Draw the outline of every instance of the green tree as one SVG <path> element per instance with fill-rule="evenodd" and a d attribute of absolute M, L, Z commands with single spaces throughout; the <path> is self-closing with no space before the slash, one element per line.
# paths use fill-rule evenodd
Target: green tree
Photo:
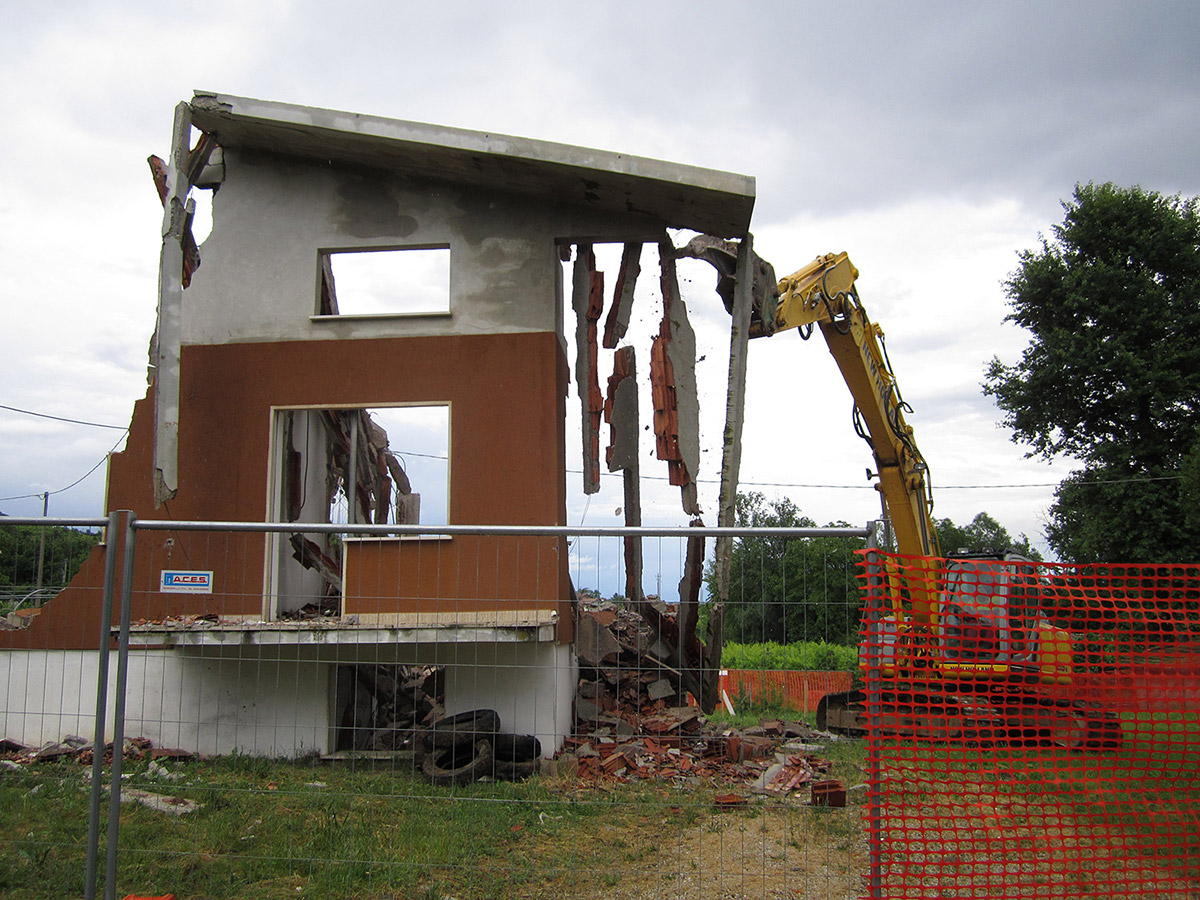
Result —
<path fill-rule="evenodd" d="M 1200 206 L 1195 198 L 1171 197 L 1137 188 L 1090 184 L 1076 187 L 1072 200 L 1064 202 L 1064 219 L 1037 251 L 1026 251 L 1006 285 L 1011 311 L 1007 319 L 1027 329 L 1033 339 L 1016 366 L 993 359 L 986 373 L 983 392 L 994 397 L 1015 440 L 1031 447 L 1030 455 L 1075 457 L 1084 467 L 1061 484 L 1049 513 L 1048 542 L 1065 559 L 1077 561 L 1187 561 L 1196 558 L 1200 524 L 1194 511 L 1200 499 L 1196 478 L 1187 477 L 1188 467 L 1200 466 L 1200 343 L 1194 338 L 1200 331 Z"/>
<path fill-rule="evenodd" d="M 49 586 L 63 586 L 71 579 L 100 539 L 100 532 L 87 532 L 65 527 L 28 525 L 19 526 L 3 525 L 0 518 L 0 586 L 13 591 L 30 588 L 36 584 L 40 553 L 42 561 L 43 584 Z"/>
<path fill-rule="evenodd" d="M 963 551 L 981 553 L 1014 551 L 1030 559 L 1041 560 L 1040 552 L 1033 547 L 1025 533 L 1015 539 L 995 519 L 985 512 L 979 512 L 967 526 L 959 526 L 948 518 L 934 520 L 942 552 L 948 554 Z"/>
<path fill-rule="evenodd" d="M 726 643 L 792 643 L 800 641 L 822 641 L 834 644 L 858 644 L 862 599 L 859 586 L 861 540 L 827 537 L 796 539 L 749 536 L 736 539 L 732 550 L 729 600 L 725 609 L 724 635 Z M 986 512 L 981 512 L 967 526 L 959 526 L 946 517 L 935 522 L 944 549 L 989 552 L 1012 549 L 1035 560 L 1041 557 L 1023 534 L 1016 540 Z M 737 495 L 736 527 L 814 527 L 817 523 L 802 514 L 789 498 L 768 502 L 760 492 Z M 705 576 L 710 597 L 716 594 L 715 573 L 710 563 Z"/>
<path fill-rule="evenodd" d="M 748 643 L 774 641 L 780 644 L 805 640 L 822 640 L 834 643 L 856 643 L 861 601 L 857 584 L 858 558 L 854 552 L 863 547 L 862 541 L 830 537 L 788 540 L 780 538 L 751 536 L 738 539 L 734 544 L 731 562 L 730 595 L 725 611 L 724 635 L 727 642 Z M 789 498 L 770 502 L 760 493 L 738 494 L 735 519 L 737 527 L 813 527 L 817 524 L 801 512 Z M 706 575 L 710 595 L 716 594 L 715 575 L 710 565 Z"/>

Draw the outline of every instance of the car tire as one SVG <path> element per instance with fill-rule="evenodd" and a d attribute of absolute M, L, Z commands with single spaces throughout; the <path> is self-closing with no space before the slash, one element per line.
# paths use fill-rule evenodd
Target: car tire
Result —
<path fill-rule="evenodd" d="M 530 735 L 521 735 L 499 734 L 493 738 L 493 756 L 497 761 L 518 763 L 522 762 L 535 761 L 541 754 L 541 744 L 537 737 Z"/>
<path fill-rule="evenodd" d="M 426 755 L 422 764 L 422 771 L 432 784 L 442 786 L 465 785 L 492 774 L 493 759 L 490 740 L 476 740 L 467 753 L 462 746 L 434 750 Z"/>
<path fill-rule="evenodd" d="M 422 740 L 426 753 L 436 750 L 448 750 L 457 746 L 470 745 L 482 740 L 492 740 L 500 730 L 500 720 L 497 711 L 486 709 L 481 709 L 462 713 L 439 720 L 428 727 Z"/>

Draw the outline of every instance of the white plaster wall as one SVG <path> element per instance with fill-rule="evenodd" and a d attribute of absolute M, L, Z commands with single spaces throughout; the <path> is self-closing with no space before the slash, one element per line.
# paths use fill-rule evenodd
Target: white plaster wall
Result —
<path fill-rule="evenodd" d="M 494 709 L 499 713 L 502 730 L 509 733 L 536 735 L 541 743 L 543 756 L 548 758 L 561 748 L 564 737 L 571 732 L 573 724 L 573 704 L 578 682 L 578 669 L 573 647 L 556 644 L 527 642 L 508 644 L 469 644 L 457 645 L 441 655 L 439 662 L 447 664 L 445 708 L 447 715 L 483 708 Z"/>
<path fill-rule="evenodd" d="M 330 665 L 313 659 L 271 660 L 187 656 L 178 651 L 131 651 L 129 658 L 125 736 L 146 736 L 158 746 L 177 747 L 201 753 L 227 755 L 235 751 L 252 755 L 287 756 L 326 751 L 330 735 L 329 696 Z M 34 747 L 73 734 L 92 740 L 94 736 L 98 670 L 96 652 L 79 651 L 0 651 L 0 671 L 7 676 L 0 692 L 0 735 Z M 116 657 L 110 663 L 106 737 L 112 738 Z"/>
<path fill-rule="evenodd" d="M 91 740 L 94 736 L 98 672 L 96 651 L 0 651 L 0 675 L 4 683 L 0 690 L 0 735 L 28 746 L 38 746 L 49 741 L 57 741 L 68 735 L 78 735 Z M 109 710 L 113 709 L 111 684 L 115 682 L 115 666 L 110 679 Z"/>
<path fill-rule="evenodd" d="M 131 655 L 131 679 L 127 698 L 126 735 L 145 735 L 159 745 L 184 748 L 202 753 L 225 755 L 236 751 L 252 755 L 279 757 L 328 752 L 330 735 L 330 666 L 315 659 L 271 659 L 184 655 L 177 651 L 152 651 Z M 139 674 L 138 684 L 133 683 L 134 670 Z"/>
<path fill-rule="evenodd" d="M 556 239 L 609 240 L 656 239 L 656 235 L 636 232 L 647 227 L 629 216 L 567 208 L 503 193 L 421 182 L 383 172 L 322 166 L 257 153 L 225 152 L 226 179 L 213 198 L 213 230 L 200 249 L 202 264 L 182 298 L 182 343 L 191 344 L 290 340 L 346 339 L 558 330 L 556 279 L 559 268 Z M 315 320 L 319 251 L 384 247 L 450 247 L 450 314 Z"/>
<path fill-rule="evenodd" d="M 573 725 L 573 701 L 579 677 L 573 647 L 547 642 L 400 645 L 354 648 L 305 648 L 293 658 L 206 653 L 202 655 L 179 650 L 132 650 L 129 657 L 125 736 L 147 736 L 155 745 L 218 755 L 238 753 L 276 757 L 329 752 L 332 737 L 331 682 L 334 665 L 382 662 L 430 663 L 446 666 L 446 714 L 481 708 L 497 709 L 505 732 L 537 735 L 547 758 L 559 749 Z M 93 739 L 98 669 L 95 651 L 0 651 L 0 736 L 34 747 L 72 735 Z M 110 662 L 106 737 L 112 738 L 116 656 Z"/>
<path fill-rule="evenodd" d="M 201 249 L 202 263 L 183 299 L 183 343 L 370 338 L 436 334 L 546 331 L 554 329 L 554 273 L 556 253 L 551 235 L 525 209 L 501 198 L 466 197 L 448 188 L 413 185 L 384 173 L 346 171 L 265 157 L 226 153 L 226 180 L 213 199 L 213 231 Z M 319 250 L 433 246 L 450 247 L 451 315 L 344 318 L 315 322 Z"/>

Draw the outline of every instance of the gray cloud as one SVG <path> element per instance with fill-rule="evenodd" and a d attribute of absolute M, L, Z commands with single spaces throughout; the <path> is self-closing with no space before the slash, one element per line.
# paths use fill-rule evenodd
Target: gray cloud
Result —
<path fill-rule="evenodd" d="M 1195 194 L 1200 143 L 1200 68 L 1194 60 L 1200 8 L 1189 2 L 951 3 L 726 3 L 652 4 L 633 14 L 626 3 L 343 4 L 335 11 L 312 0 L 209 4 L 206 13 L 129 3 L 36 4 L 15 0 L 0 34 L 0 75 L 9 87 L 0 100 L 7 138 L 0 146 L 0 264 L 5 272 L 5 329 L 0 334 L 0 403 L 122 423 L 145 388 L 145 351 L 153 324 L 160 210 L 143 160 L 168 148 L 172 106 L 199 88 L 581 144 L 752 174 L 759 180 L 755 225 L 764 253 L 784 272 L 829 249 L 849 249 L 864 272 L 862 287 L 872 313 L 884 325 L 906 395 L 917 409 L 922 448 L 946 480 L 978 478 L 984 462 L 1026 481 L 1027 467 L 978 389 L 983 359 L 1019 353 L 1022 335 L 1000 326 L 1005 310 L 999 283 L 1016 262 L 1015 252 L 1060 218 L 1058 203 L 1078 181 L 1103 180 Z M 806 471 L 859 482 L 865 450 L 845 425 L 848 397 L 826 364 L 798 365 L 792 342 L 778 350 L 756 349 L 752 365 L 753 411 L 777 421 L 749 432 L 768 446 L 747 450 L 750 478 L 802 482 Z M 111 443 L 104 432 L 84 442 L 71 431 L 39 431 L 0 415 L 0 497 L 60 486 L 81 475 Z M 74 513 L 99 512 L 104 479 L 99 473 L 63 499 Z M 844 492 L 828 499 L 830 517 L 858 520 L 878 506 L 871 493 L 843 513 Z M 769 393 L 790 380 L 804 402 L 781 417 Z M 1014 527 L 1034 534 L 1041 501 L 1007 504 L 1029 512 Z M 720 317 L 693 304 L 693 315 Z"/>

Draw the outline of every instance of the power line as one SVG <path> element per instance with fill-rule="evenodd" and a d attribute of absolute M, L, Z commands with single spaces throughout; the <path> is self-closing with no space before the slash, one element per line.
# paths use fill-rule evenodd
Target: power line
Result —
<path fill-rule="evenodd" d="M 862 490 L 875 490 L 875 484 L 841 484 L 773 482 L 741 480 L 738 486 L 781 488 L 812 489 Z M 1062 482 L 1057 482 L 960 485 L 936 485 L 934 491 L 1036 488 L 1055 488 L 1060 486 Z M 1076 481 L 1070 483 L 1084 485 L 1138 483 L 1156 481 L 1177 481 L 1182 479 L 1181 474 L 1171 476 L 1147 476 L 1116 479 L 1100 479 Z M 641 475 L 642 480 L 657 481 L 669 481 L 669 476 Z M 720 484 L 719 479 L 694 479 L 697 484 Z M 620 473 L 601 472 L 602 477 L 622 477 Z M 582 470 L 568 470 L 568 474 L 582 474 Z"/>
<path fill-rule="evenodd" d="M 1157 481 L 1177 481 L 1182 480 L 1182 475 L 1174 475 L 1170 476 L 1145 476 L 1114 479 L 1095 479 L 1072 481 L 1071 484 L 1090 485 L 1139 483 Z M 1063 482 L 1006 484 L 988 485 L 948 485 L 938 486 L 936 490 L 959 489 L 1020 488 L 1037 487 L 1058 487 Z"/>
<path fill-rule="evenodd" d="M 846 485 L 838 484 L 750 481 L 740 481 L 738 486 L 801 489 L 875 490 L 875 484 Z M 1061 482 L 1042 482 L 1036 483 L 983 484 L 971 485 L 937 485 L 937 491 L 956 490 L 980 490 L 1060 487 Z M 0 502 L 41 497 L 45 493 L 52 495 L 62 493 L 74 487 L 91 475 L 108 457 L 124 439 L 124 433 L 108 452 L 82 476 L 65 487 L 52 491 L 5 497 L 0 497 Z M 1182 479 L 1181 475 L 1167 476 L 1151 476 L 1116 479 L 1097 479 L 1071 482 L 1078 485 L 1122 484 L 1157 481 L 1178 481 Z M 0 408 L 61 421 L 107 428 L 118 428 L 124 432 L 128 432 L 128 427 L 114 426 L 69 419 L 23 410 L 0 404 Z M 446 460 L 447 456 L 406 451 L 392 451 L 403 455 Z M 668 476 L 641 475 L 642 480 L 655 481 L 670 481 Z M 720 484 L 719 479 L 694 479 L 699 484 Z M 619 473 L 601 472 L 602 477 L 624 477 Z M 582 470 L 566 470 L 568 474 L 582 474 Z"/>
<path fill-rule="evenodd" d="M 1051 482 L 1031 483 L 934 485 L 935 492 L 950 490 L 977 490 L 1031 488 L 1055 488 L 1060 486 L 1062 481 Z M 742 481 L 742 485 L 762 487 L 844 489 L 875 489 L 874 484 L 857 485 L 808 484 Z M 1138 483 L 1156 481 L 1181 481 L 1182 476 L 1149 476 L 1114 479 L 1099 479 L 1075 481 L 1070 483 L 1084 485 Z M 719 484 L 719 480 L 711 479 L 700 482 Z"/>
<path fill-rule="evenodd" d="M 127 426 L 122 426 L 99 423 L 57 416 L 0 404 L 0 409 L 3 409 L 27 415 L 69 423 L 124 431 L 128 430 Z"/>
<path fill-rule="evenodd" d="M 404 457 L 416 457 L 441 460 L 448 460 L 448 455 L 426 453 L 411 451 L 397 450 L 389 448 L 390 452 L 394 455 Z"/>
<path fill-rule="evenodd" d="M 115 444 L 83 475 L 65 487 L 51 491 L 0 498 L 0 502 L 41 497 L 45 495 L 53 495 L 62 493 L 76 486 L 88 477 L 105 462 L 125 438 L 124 433 Z"/>

